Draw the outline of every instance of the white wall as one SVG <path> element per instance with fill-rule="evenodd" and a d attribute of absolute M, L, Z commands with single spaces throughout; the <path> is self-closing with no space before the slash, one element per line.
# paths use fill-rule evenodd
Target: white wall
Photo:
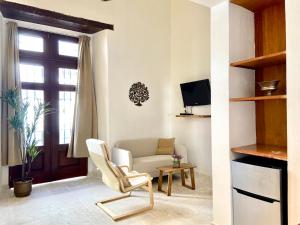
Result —
<path fill-rule="evenodd" d="M 287 117 L 288 139 L 288 181 L 289 187 L 288 191 L 289 197 L 288 196 L 289 205 L 288 203 L 289 215 L 289 225 L 300 224 L 300 150 L 300 137 L 299 139 L 300 129 L 300 90 L 299 86 L 300 82 L 300 41 L 300 32 L 299 28 L 300 14 L 300 0 L 286 0 L 286 15 L 287 49 Z"/>
<path fill-rule="evenodd" d="M 210 78 L 210 9 L 192 2 L 184 0 L 173 0 L 171 6 L 171 78 L 172 90 L 171 94 L 172 112 L 171 116 L 172 136 L 176 137 L 177 142 L 187 145 L 188 151 L 188 160 L 198 166 L 198 170 L 202 173 L 211 176 L 211 119 L 192 119 L 176 118 L 175 115 L 184 112 L 183 102 L 180 87 L 180 83 L 188 82 Z M 197 107 L 193 107 L 193 113 L 198 114 L 210 114 L 210 106 L 201 106 Z"/>
<path fill-rule="evenodd" d="M 251 58 L 255 56 L 254 17 L 253 13 L 241 7 L 226 2 L 212 8 L 212 92 L 213 96 L 212 103 L 212 128 L 213 182 L 213 207 L 214 223 L 220 225 L 232 225 L 232 196 L 231 173 L 230 164 L 231 160 L 239 156 L 236 154 L 231 154 L 230 147 L 252 144 L 256 143 L 255 114 L 255 103 L 229 103 L 229 97 L 240 97 L 253 96 L 255 93 L 255 71 L 245 69 L 233 68 L 229 66 L 230 62 Z"/>
<path fill-rule="evenodd" d="M 208 7 L 212 7 L 225 1 L 227 0 L 189 0 L 198 4 L 204 5 Z"/>
<path fill-rule="evenodd" d="M 232 211 L 231 188 L 230 161 L 229 125 L 229 2 L 225 2 L 216 6 L 211 9 L 211 76 L 212 98 L 212 104 L 211 108 L 212 118 L 212 167 L 213 189 L 213 218 L 214 224 L 221 225 L 232 225 Z"/>
<path fill-rule="evenodd" d="M 169 98 L 170 60 L 170 1 L 131 0 L 127 1 L 122 0 L 114 1 L 114 20 L 115 30 L 109 34 L 108 46 L 109 46 L 108 52 L 109 88 L 110 142 L 112 144 L 121 139 L 129 139 L 147 137 L 164 137 L 170 134 L 168 115 L 170 104 Z M 140 81 L 147 86 L 150 93 L 150 99 L 144 103 L 142 107 L 135 106 L 128 98 L 129 89 L 132 84 Z"/>
<path fill-rule="evenodd" d="M 255 57 L 255 48 L 254 13 L 244 8 L 230 3 L 229 13 L 230 21 L 229 28 L 230 62 L 233 62 L 250 58 Z M 248 145 L 256 143 L 256 119 L 255 102 L 232 102 L 230 105 L 230 147 L 234 147 Z M 230 97 L 244 97 L 255 96 L 255 71 L 253 70 L 230 67 L 229 74 L 229 93 Z"/>
<path fill-rule="evenodd" d="M 109 141 L 109 92 L 108 75 L 109 77 L 108 70 L 108 33 L 111 31 L 107 31 L 100 32 L 92 36 L 92 54 L 94 81 L 96 95 L 98 119 L 99 126 L 98 128 L 99 138 L 107 142 Z"/>
<path fill-rule="evenodd" d="M 109 102 L 108 69 L 108 33 L 111 31 L 105 30 L 97 33 L 92 36 L 92 46 L 91 44 L 92 52 L 92 62 L 95 88 L 98 120 L 98 125 L 99 123 L 98 130 L 99 138 L 104 141 L 108 143 L 109 141 Z M 89 158 L 89 162 L 88 164 L 89 168 L 89 172 L 95 171 L 95 167 Z"/>

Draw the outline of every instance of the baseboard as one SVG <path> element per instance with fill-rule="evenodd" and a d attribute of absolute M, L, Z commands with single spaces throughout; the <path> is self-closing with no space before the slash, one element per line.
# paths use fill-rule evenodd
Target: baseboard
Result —
<path fill-rule="evenodd" d="M 0 188 L 4 187 L 5 189 L 8 185 L 9 175 L 9 171 L 8 166 L 0 166 Z"/>
<path fill-rule="evenodd" d="M 211 175 L 206 174 L 202 172 L 201 171 L 199 167 L 196 167 L 194 170 L 196 174 L 201 175 L 208 177 L 210 177 L 211 179 Z"/>
<path fill-rule="evenodd" d="M 197 168 L 194 170 L 196 175 L 199 176 L 203 176 L 210 180 L 211 184 L 212 182 L 212 177 L 206 174 L 202 173 L 201 173 L 199 168 Z"/>
<path fill-rule="evenodd" d="M 102 176 L 100 170 L 93 170 L 88 172 L 88 177 L 101 177 Z"/>
<path fill-rule="evenodd" d="M 6 192 L 10 189 L 8 185 L 3 185 L 1 186 L 0 187 L 0 193 L 2 193 Z"/>

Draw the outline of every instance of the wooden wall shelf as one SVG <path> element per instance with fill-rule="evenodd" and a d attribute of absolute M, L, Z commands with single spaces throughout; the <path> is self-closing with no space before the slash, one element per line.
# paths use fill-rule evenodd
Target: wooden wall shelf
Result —
<path fill-rule="evenodd" d="M 236 62 L 232 63 L 231 62 L 231 66 L 236 67 L 251 69 L 256 69 L 268 66 L 284 64 L 286 63 L 286 51 L 281 51 L 283 52 L 280 52 L 263 56 L 253 58 Z"/>
<path fill-rule="evenodd" d="M 251 97 L 235 98 L 230 98 L 230 101 L 233 102 L 250 101 L 258 101 L 275 100 L 286 100 L 286 95 L 276 95 L 272 96 L 261 96 Z"/>
<path fill-rule="evenodd" d="M 231 3 L 233 3 L 254 12 L 268 7 L 270 6 L 284 2 L 284 0 L 231 0 Z"/>
<path fill-rule="evenodd" d="M 231 150 L 234 152 L 244 154 L 257 156 L 262 157 L 275 159 L 287 161 L 287 147 L 285 146 L 264 145 L 262 145 L 264 144 L 253 144 L 255 145 L 250 145 L 232 148 Z"/>
<path fill-rule="evenodd" d="M 185 118 L 211 118 L 211 115 L 176 115 L 176 117 Z"/>

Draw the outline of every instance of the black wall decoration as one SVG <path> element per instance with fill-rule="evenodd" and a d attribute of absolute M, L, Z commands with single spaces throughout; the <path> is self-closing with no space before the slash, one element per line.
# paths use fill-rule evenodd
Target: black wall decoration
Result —
<path fill-rule="evenodd" d="M 146 85 L 140 82 L 137 82 L 132 85 L 129 91 L 129 99 L 137 106 L 142 106 L 141 102 L 142 103 L 148 100 L 149 98 L 149 93 L 148 88 L 145 86 Z"/>

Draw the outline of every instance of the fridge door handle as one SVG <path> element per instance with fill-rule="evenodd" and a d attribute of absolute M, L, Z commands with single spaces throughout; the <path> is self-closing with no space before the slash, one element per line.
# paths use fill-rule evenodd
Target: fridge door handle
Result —
<path fill-rule="evenodd" d="M 270 203 L 279 202 L 279 201 L 266 197 L 262 196 L 252 193 L 248 192 L 235 188 L 234 188 L 238 193 L 249 197 L 252 198 L 253 198 L 263 201 Z"/>

